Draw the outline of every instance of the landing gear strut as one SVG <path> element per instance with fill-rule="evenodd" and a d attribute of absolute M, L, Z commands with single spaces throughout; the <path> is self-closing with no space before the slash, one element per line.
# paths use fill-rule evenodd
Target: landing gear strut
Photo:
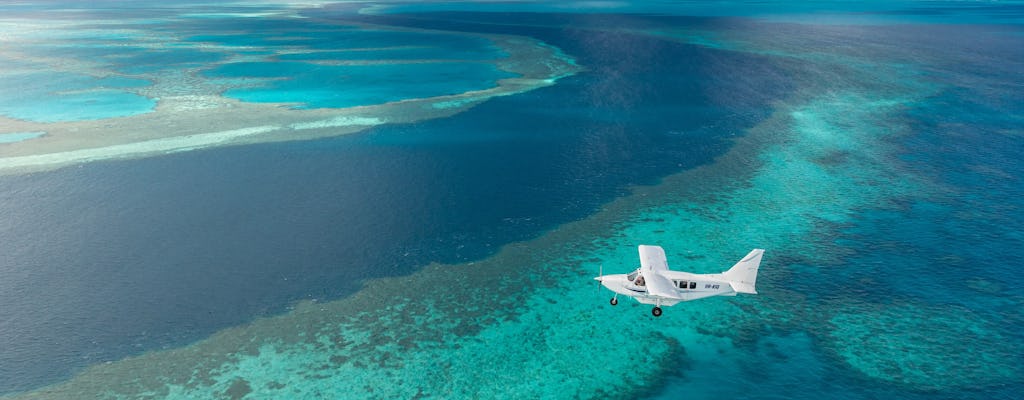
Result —
<path fill-rule="evenodd" d="M 656 306 L 652 310 L 652 315 L 655 317 L 660 317 L 662 314 L 662 310 L 661 308 Z"/>
<path fill-rule="evenodd" d="M 617 297 L 613 297 L 610 301 L 610 303 L 612 306 L 616 306 L 618 303 Z"/>

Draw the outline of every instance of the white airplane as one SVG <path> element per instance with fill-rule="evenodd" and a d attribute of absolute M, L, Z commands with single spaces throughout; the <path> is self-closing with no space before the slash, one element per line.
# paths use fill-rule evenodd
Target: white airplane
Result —
<path fill-rule="evenodd" d="M 728 270 L 718 274 L 698 274 L 669 270 L 664 250 L 659 246 L 639 245 L 639 253 L 641 267 L 629 274 L 603 275 L 593 278 L 616 294 L 609 303 L 613 306 L 618 304 L 618 295 L 630 296 L 641 303 L 655 305 L 651 313 L 656 317 L 662 315 L 661 305 L 672 306 L 680 302 L 694 300 L 714 296 L 734 296 L 739 293 L 756 294 L 755 285 L 758 269 L 763 255 L 764 249 L 755 249 Z"/>

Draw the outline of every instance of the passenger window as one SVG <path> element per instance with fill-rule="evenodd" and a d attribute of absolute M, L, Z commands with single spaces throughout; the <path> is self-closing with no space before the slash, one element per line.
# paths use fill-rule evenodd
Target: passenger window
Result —
<path fill-rule="evenodd" d="M 689 289 L 695 289 L 696 287 L 696 282 L 689 282 Z"/>
<path fill-rule="evenodd" d="M 677 288 L 686 289 L 687 287 L 687 281 L 679 281 L 677 286 L 679 287 Z"/>

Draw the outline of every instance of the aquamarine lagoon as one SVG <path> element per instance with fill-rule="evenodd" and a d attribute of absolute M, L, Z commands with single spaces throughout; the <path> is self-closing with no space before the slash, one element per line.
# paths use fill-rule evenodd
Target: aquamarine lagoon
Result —
<path fill-rule="evenodd" d="M 422 98 L 461 93 L 477 89 L 480 84 L 494 85 L 497 78 L 514 77 L 507 73 L 503 74 L 493 66 L 465 63 L 445 63 L 441 65 L 430 63 L 407 65 L 364 65 L 330 66 L 280 61 L 275 63 L 235 63 L 207 72 L 210 77 L 231 77 L 240 76 L 272 79 L 267 85 L 253 88 L 233 89 L 224 92 L 225 96 L 247 102 L 266 103 L 287 103 L 296 104 L 301 108 L 337 108 L 358 106 L 368 104 L 381 104 L 411 98 Z M 444 83 L 442 88 L 425 85 L 423 80 L 426 75 L 431 81 Z"/>
<path fill-rule="evenodd" d="M 0 110 L 6 117 L 43 122 L 51 122 L 87 119 L 104 119 L 136 114 L 150 111 L 157 103 L 153 100 L 125 90 L 148 86 L 150 82 L 143 80 L 116 77 L 98 78 L 85 75 L 34 70 L 26 73 L 5 73 L 2 82 L 5 95 L 0 104 Z"/>
<path fill-rule="evenodd" d="M 1024 89 L 1024 4 L 939 2 L 714 2 L 530 2 L 203 3 L 164 10 L 148 3 L 101 7 L 54 3 L 0 5 L 0 86 L 0 399 L 277 399 L 281 398 L 1016 399 L 1024 388 L 1024 288 L 1015 254 L 1024 242 Z M 638 244 L 662 245 L 674 270 L 720 273 L 753 248 L 766 248 L 755 294 L 679 303 L 654 318 L 649 307 L 621 297 L 617 307 L 592 277 L 635 270 Z"/>
<path fill-rule="evenodd" d="M 304 16 L 309 11 L 281 6 L 232 6 L 195 4 L 211 13 L 168 12 L 162 8 L 142 5 L 94 9 L 73 3 L 42 4 L 40 8 L 12 6 L 5 22 L 4 74 L 0 78 L 0 118 L 4 131 L 46 131 L 46 137 L 1 149 L 0 173 L 43 170 L 90 161 L 145 156 L 235 144 L 306 139 L 352 133 L 387 122 L 411 122 L 445 116 L 495 96 L 503 96 L 552 84 L 579 69 L 571 58 L 528 37 L 411 29 Z M 245 12 L 212 13 L 220 9 Z M 94 19 L 75 20 L 84 13 Z"/>

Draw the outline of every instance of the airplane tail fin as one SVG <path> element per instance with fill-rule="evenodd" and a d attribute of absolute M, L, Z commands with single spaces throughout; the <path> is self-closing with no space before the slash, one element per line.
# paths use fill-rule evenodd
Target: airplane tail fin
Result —
<path fill-rule="evenodd" d="M 740 293 L 756 294 L 755 286 L 758 270 L 764 251 L 763 249 L 753 249 L 750 253 L 728 270 L 720 274 L 727 279 L 735 292 Z"/>

